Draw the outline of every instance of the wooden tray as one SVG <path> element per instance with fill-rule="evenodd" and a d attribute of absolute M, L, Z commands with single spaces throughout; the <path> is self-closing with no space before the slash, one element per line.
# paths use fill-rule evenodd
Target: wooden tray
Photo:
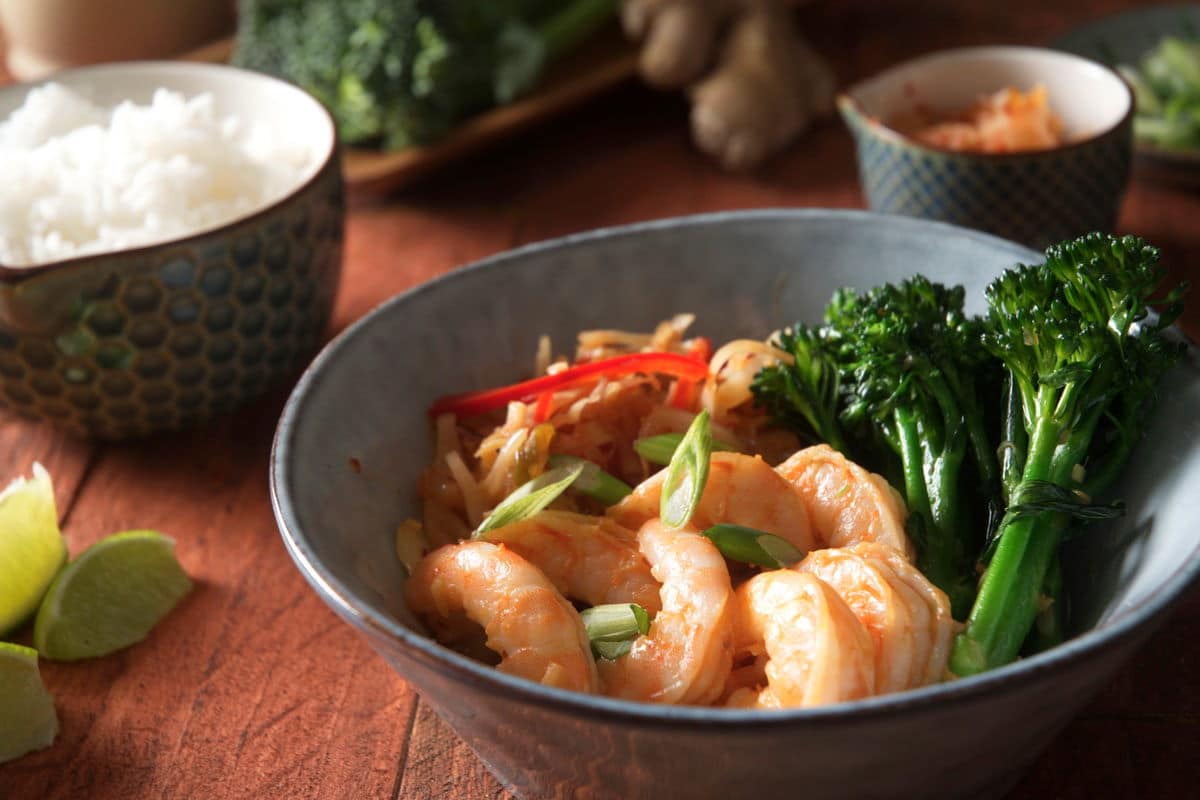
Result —
<path fill-rule="evenodd" d="M 348 187 L 356 193 L 377 194 L 400 188 L 452 161 L 482 150 L 540 122 L 569 110 L 597 94 L 614 87 L 636 75 L 637 53 L 620 35 L 615 26 L 584 45 L 577 51 L 551 67 L 540 86 L 531 94 L 511 104 L 485 112 L 466 121 L 445 137 L 431 145 L 388 152 L 345 146 L 343 154 L 343 170 Z M 179 57 L 184 60 L 224 63 L 232 53 L 233 39 L 229 37 Z"/>

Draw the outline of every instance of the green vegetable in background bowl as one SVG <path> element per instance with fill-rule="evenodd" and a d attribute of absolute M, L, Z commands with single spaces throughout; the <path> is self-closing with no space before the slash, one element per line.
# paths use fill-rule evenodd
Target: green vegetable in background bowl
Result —
<path fill-rule="evenodd" d="M 276 75 L 300 85 L 330 107 L 344 142 L 398 149 L 430 143 L 473 114 L 515 100 L 535 86 L 546 65 L 565 54 L 614 17 L 618 0 L 345 0 L 241 0 L 235 64 Z"/>
<path fill-rule="evenodd" d="M 1168 149 L 1200 149 L 1200 40 L 1167 36 L 1142 59 L 1139 68 L 1121 64 L 1117 69 L 1135 90 L 1137 110 L 1134 125 L 1135 138 L 1140 142 Z"/>

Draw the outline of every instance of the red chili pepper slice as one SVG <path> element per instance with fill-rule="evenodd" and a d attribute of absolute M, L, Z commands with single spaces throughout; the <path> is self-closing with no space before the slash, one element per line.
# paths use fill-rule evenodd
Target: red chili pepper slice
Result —
<path fill-rule="evenodd" d="M 695 403 L 697 383 L 680 379 L 676 382 L 668 396 L 667 403 L 671 407 L 684 410 L 690 410 Z"/>
<path fill-rule="evenodd" d="M 690 410 L 696 402 L 697 397 L 698 381 L 692 381 L 681 377 L 674 385 L 667 399 L 667 403 L 672 407 L 684 410 Z M 685 350 L 685 356 L 692 358 L 707 366 L 712 356 L 712 348 L 711 341 L 706 337 L 695 337 Z"/>
<path fill-rule="evenodd" d="M 545 391 L 538 395 L 536 405 L 534 411 L 534 423 L 539 424 L 545 422 L 549 417 L 551 405 L 554 393 L 551 391 Z"/>
<path fill-rule="evenodd" d="M 435 401 L 428 412 L 432 417 L 449 412 L 461 417 L 478 415 L 504 406 L 513 401 L 525 401 L 545 392 L 556 391 L 588 383 L 603 377 L 614 378 L 637 373 L 670 375 L 681 380 L 698 381 L 707 377 L 707 364 L 690 356 L 661 352 L 647 352 L 616 356 L 573 366 L 555 374 L 542 376 L 516 384 L 475 392 L 444 396 Z"/>

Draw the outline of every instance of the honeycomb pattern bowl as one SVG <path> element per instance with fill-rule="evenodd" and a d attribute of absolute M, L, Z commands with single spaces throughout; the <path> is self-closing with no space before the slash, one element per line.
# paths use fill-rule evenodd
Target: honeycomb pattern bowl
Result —
<path fill-rule="evenodd" d="M 845 91 L 838 99 L 838 108 L 855 139 L 860 177 L 871 210 L 943 221 L 979 229 L 1038 248 L 1094 230 L 1112 231 L 1129 176 L 1132 153 L 1133 98 L 1130 90 L 1115 72 L 1089 59 L 1038 47 L 967 47 L 935 53 L 898 65 Z M 1069 142 L 1053 149 L 995 154 L 956 151 L 925 145 L 894 130 L 886 124 L 924 110 L 948 117 L 962 112 L 982 96 L 1010 86 L 1026 92 L 1039 84 L 1046 87 L 1052 109 L 1064 123 Z"/>
<path fill-rule="evenodd" d="M 218 113 L 265 121 L 311 138 L 317 157 L 294 190 L 272 204 L 223 225 L 162 243 L 23 268 L 0 265 L 0 413 L 53 423 L 75 434 L 113 440 L 191 426 L 260 394 L 274 380 L 291 374 L 313 352 L 328 320 L 340 272 L 344 221 L 344 197 L 334 124 L 322 105 L 299 89 L 269 77 L 221 65 L 141 62 L 93 67 L 57 74 L 54 79 L 107 106 L 128 98 L 144 104 L 160 85 L 188 95 L 212 92 Z M 30 84 L 0 89 L 0 119 L 22 103 Z"/>

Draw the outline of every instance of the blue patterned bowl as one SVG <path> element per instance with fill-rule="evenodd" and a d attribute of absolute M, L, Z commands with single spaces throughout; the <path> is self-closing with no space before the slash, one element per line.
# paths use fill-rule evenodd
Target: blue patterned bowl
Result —
<path fill-rule="evenodd" d="M 854 86 L 839 96 L 837 105 L 855 140 L 861 181 L 871 210 L 927 218 L 980 229 L 1037 247 L 1094 230 L 1112 230 L 1129 174 L 1132 149 L 1133 97 L 1127 85 L 1113 71 L 1087 59 L 1051 50 L 1025 47 L 973 47 L 940 52 L 907 62 Z M 1070 142 L 1057 148 L 1018 153 L 988 154 L 953 151 L 923 144 L 888 127 L 888 123 L 920 111 L 949 116 L 961 112 L 982 96 L 1010 86 L 1027 90 L 1038 84 L 1046 86 L 1052 108 L 1064 123 Z"/>
<path fill-rule="evenodd" d="M 217 111 L 303 133 L 316 149 L 315 160 L 292 191 L 268 206 L 224 224 L 163 243 L 21 268 L 0 264 L 0 413 L 51 422 L 77 435 L 115 440 L 192 425 L 260 394 L 274 379 L 291 374 L 315 349 L 330 313 L 340 271 L 344 220 L 343 188 L 334 122 L 315 99 L 293 86 L 270 77 L 221 65 L 165 62 L 101 65 L 57 74 L 53 79 L 108 107 L 128 98 L 143 104 L 161 86 L 192 96 L 211 91 Z M 23 102 L 30 84 L 0 88 L 0 119 Z"/>

